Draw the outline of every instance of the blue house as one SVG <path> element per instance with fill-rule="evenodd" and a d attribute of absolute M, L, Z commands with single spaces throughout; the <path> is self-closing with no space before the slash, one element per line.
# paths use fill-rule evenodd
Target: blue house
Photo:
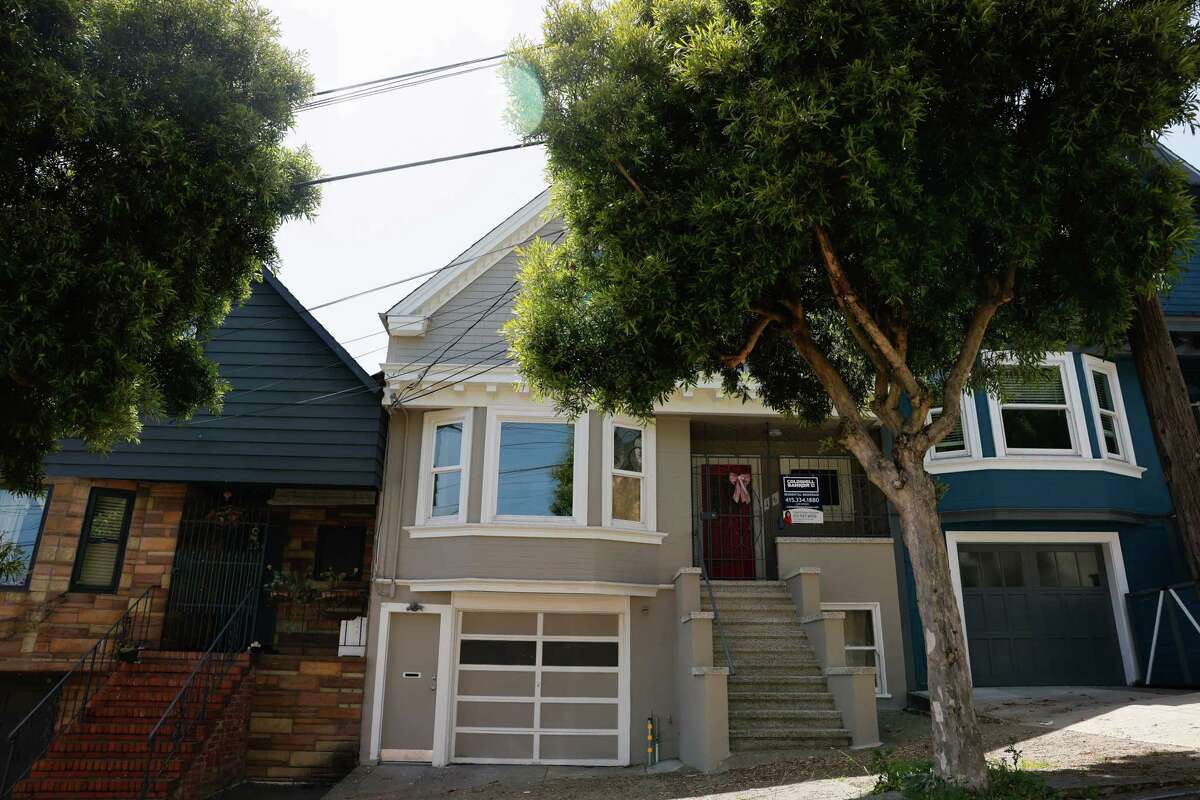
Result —
<path fill-rule="evenodd" d="M 979 393 L 967 396 L 960 428 L 928 456 L 928 468 L 947 488 L 940 505 L 955 591 L 963 614 L 974 685 L 1119 685 L 1145 682 L 1160 587 L 1191 580 L 1187 556 L 1173 519 L 1173 509 L 1137 372 L 1129 351 L 1105 354 L 1085 350 L 1048 355 L 1035 382 L 1012 381 L 1005 387 L 1004 400 Z M 1193 405 L 1200 408 L 1200 259 L 1194 257 L 1163 302 L 1176 341 Z M 1155 685 L 1194 683 L 1200 672 L 1187 631 L 1168 613 L 1164 618 L 1151 678 Z M 924 645 L 908 558 L 902 553 L 901 590 L 907 601 L 909 675 L 916 690 L 926 688 Z M 1198 186 L 1200 173 L 1185 163 Z"/>

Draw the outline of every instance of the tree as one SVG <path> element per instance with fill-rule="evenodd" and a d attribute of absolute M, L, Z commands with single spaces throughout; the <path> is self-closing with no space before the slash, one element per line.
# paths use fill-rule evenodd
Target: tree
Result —
<path fill-rule="evenodd" d="M 1171 494 L 1177 524 L 1188 553 L 1192 575 L 1200 578 L 1200 430 L 1189 403 L 1186 385 L 1161 305 L 1156 292 L 1139 292 L 1134 296 L 1135 311 L 1129 337 L 1132 352 L 1150 417 L 1162 468 Z"/>
<path fill-rule="evenodd" d="M 275 21 L 251 0 L 4 0 L 0 14 L 0 73 L 5 77 L 0 109 L 0 390 L 0 481 L 17 491 L 36 492 L 42 481 L 41 461 L 60 437 L 80 437 L 96 450 L 138 436 L 140 413 L 185 418 L 202 406 L 218 407 L 223 386 L 201 343 L 276 256 L 272 236 L 283 220 L 313 212 L 316 191 L 291 187 L 317 172 L 307 152 L 281 145 L 296 107 L 312 90 L 302 59 L 279 46 Z"/>
<path fill-rule="evenodd" d="M 1182 175 L 1153 159 L 1146 145 L 1158 132 L 1193 115 L 1200 58 L 1190 2 L 903 3 L 827 0 L 618 0 L 610 5 L 562 1 L 548 6 L 542 47 L 525 46 L 508 68 L 513 125 L 537 121 L 527 138 L 547 143 L 554 204 L 570 232 L 557 248 L 535 243 L 528 250 L 509 338 L 527 382 L 572 415 L 590 408 L 645 416 L 681 386 L 720 374 L 728 392 L 756 396 L 773 409 L 814 423 L 837 411 L 840 440 L 897 510 L 914 571 L 928 665 L 936 772 L 974 788 L 987 776 L 960 622 L 937 512 L 938 488 L 922 466 L 925 454 L 957 425 L 964 388 L 998 388 L 1011 368 L 1032 377 L 1043 353 L 1076 341 L 1114 346 L 1126 334 L 1134 289 L 1158 281 L 1193 233 Z M 873 417 L 887 433 L 883 446 L 872 434 Z"/>

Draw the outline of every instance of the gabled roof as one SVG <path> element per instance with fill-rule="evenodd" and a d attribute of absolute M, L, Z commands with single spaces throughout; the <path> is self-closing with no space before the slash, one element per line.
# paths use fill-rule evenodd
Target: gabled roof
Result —
<path fill-rule="evenodd" d="M 553 221 L 544 214 L 549 204 L 549 189 L 543 191 L 498 225 L 382 315 L 390 333 L 402 335 L 423 335 L 429 318 L 456 294 L 508 254 L 514 248 L 525 243 Z"/>
<path fill-rule="evenodd" d="M 1200 172 L 1197 168 L 1166 146 L 1160 142 L 1154 142 L 1153 147 L 1157 155 L 1163 160 L 1169 163 L 1176 163 L 1181 165 L 1185 171 L 1188 182 L 1192 187 L 1196 187 L 1200 186 Z"/>
<path fill-rule="evenodd" d="M 324 327 L 290 292 L 282 282 L 267 267 L 262 272 L 265 283 L 275 290 L 290 308 L 297 314 L 346 366 L 363 385 L 374 390 L 380 389 L 380 383 L 371 377 Z"/>

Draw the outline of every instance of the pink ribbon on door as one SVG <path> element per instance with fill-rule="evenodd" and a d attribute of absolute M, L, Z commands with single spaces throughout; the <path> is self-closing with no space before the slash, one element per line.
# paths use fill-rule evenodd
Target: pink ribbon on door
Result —
<path fill-rule="evenodd" d="M 750 496 L 748 490 L 751 478 L 749 473 L 734 474 L 730 473 L 729 478 L 734 487 L 733 494 L 733 501 L 737 503 L 750 504 Z"/>

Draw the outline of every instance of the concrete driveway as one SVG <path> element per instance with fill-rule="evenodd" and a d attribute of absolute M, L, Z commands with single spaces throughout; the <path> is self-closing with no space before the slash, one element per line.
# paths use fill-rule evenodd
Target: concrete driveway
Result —
<path fill-rule="evenodd" d="M 1063 687 L 976 688 L 974 695 L 978 713 L 996 718 L 1051 730 L 1064 730 L 1142 743 L 1200 750 L 1200 692 L 1151 689 Z"/>

